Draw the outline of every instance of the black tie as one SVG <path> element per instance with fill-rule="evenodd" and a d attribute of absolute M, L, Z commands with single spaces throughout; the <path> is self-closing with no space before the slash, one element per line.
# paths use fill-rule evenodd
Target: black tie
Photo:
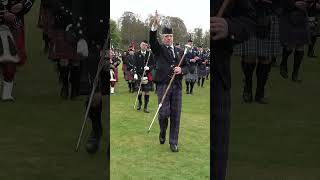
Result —
<path fill-rule="evenodd" d="M 170 52 L 171 58 L 174 60 L 172 61 L 176 61 L 174 59 L 174 55 L 172 49 L 172 47 L 170 45 L 168 48 L 169 50 L 169 54 Z"/>

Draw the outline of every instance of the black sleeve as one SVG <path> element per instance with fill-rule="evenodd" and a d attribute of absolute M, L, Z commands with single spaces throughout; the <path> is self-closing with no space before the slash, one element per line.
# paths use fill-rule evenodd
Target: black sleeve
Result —
<path fill-rule="evenodd" d="M 150 31 L 150 36 L 149 41 L 152 52 L 156 55 L 160 54 L 161 45 L 160 44 L 157 39 L 157 31 Z"/>
<path fill-rule="evenodd" d="M 256 13 L 252 5 L 249 0 L 238 0 L 236 4 L 235 8 L 231 16 L 225 19 L 227 20 L 228 26 L 229 34 L 228 38 L 235 43 L 239 43 L 247 40 L 249 36 L 249 32 L 254 30 L 256 24 L 255 21 L 256 17 Z"/>

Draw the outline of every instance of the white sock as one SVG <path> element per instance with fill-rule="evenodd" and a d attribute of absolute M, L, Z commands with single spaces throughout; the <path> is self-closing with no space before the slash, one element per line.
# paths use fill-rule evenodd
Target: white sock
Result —
<path fill-rule="evenodd" d="M 111 87 L 110 89 L 110 93 L 113 94 L 114 94 L 114 87 Z"/>
<path fill-rule="evenodd" d="M 14 99 L 11 94 L 12 94 L 13 84 L 13 82 L 9 82 L 3 81 L 3 89 L 2 96 L 2 100 L 14 100 Z"/>

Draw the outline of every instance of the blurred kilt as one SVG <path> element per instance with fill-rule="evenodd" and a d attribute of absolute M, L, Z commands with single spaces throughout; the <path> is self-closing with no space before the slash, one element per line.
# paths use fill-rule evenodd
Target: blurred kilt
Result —
<path fill-rule="evenodd" d="M 148 81 L 148 83 L 146 84 L 142 84 L 141 87 L 141 91 L 145 92 L 146 91 L 152 91 L 153 89 L 153 82 L 152 81 Z M 138 91 L 139 90 L 140 80 L 136 80 L 135 83 L 135 91 Z"/>
<path fill-rule="evenodd" d="M 193 65 L 195 66 L 190 66 L 189 69 L 189 73 L 188 73 L 185 75 L 184 76 L 185 80 L 188 81 L 196 81 L 198 78 L 198 69 L 197 67 L 199 66 Z"/>
<path fill-rule="evenodd" d="M 126 64 L 122 64 L 122 70 L 124 74 L 124 78 L 126 81 L 130 81 L 134 80 L 134 74 L 130 71 L 127 70 L 127 65 Z"/>
<path fill-rule="evenodd" d="M 281 56 L 282 50 L 281 52 L 282 48 L 280 41 L 279 24 L 279 19 L 277 16 L 273 15 L 271 17 L 271 22 L 269 34 L 265 36 L 265 38 L 256 37 L 259 36 L 254 32 L 251 33 L 248 41 L 245 42 L 237 45 L 234 48 L 234 55 L 237 56 L 247 56 L 256 57 L 261 56 L 266 57 L 277 56 Z"/>
<path fill-rule="evenodd" d="M 310 31 L 311 36 L 315 36 L 319 37 L 320 35 L 320 16 L 316 16 L 318 17 L 309 17 L 308 19 L 309 23 Z"/>
<path fill-rule="evenodd" d="M 198 75 L 197 72 L 193 72 L 195 73 L 187 73 L 184 77 L 186 81 L 196 81 L 198 79 Z"/>
<path fill-rule="evenodd" d="M 310 31 L 307 16 L 304 16 L 302 21 L 297 24 L 292 23 L 292 20 L 295 18 L 291 16 L 293 15 L 287 14 L 285 14 L 280 17 L 280 40 L 282 45 L 284 46 L 293 48 L 297 46 L 302 46 L 308 44 L 310 40 Z M 297 20 L 298 22 L 301 18 Z"/>
<path fill-rule="evenodd" d="M 49 29 L 49 37 L 51 40 L 49 44 L 50 48 L 49 49 L 49 59 L 67 59 L 71 60 L 76 59 L 80 59 L 76 52 L 76 46 L 68 42 L 65 37 L 65 31 L 63 30 L 55 30 L 51 29 L 50 31 Z"/>
<path fill-rule="evenodd" d="M 206 72 L 206 66 L 197 66 L 197 71 L 198 75 L 197 73 L 198 77 L 198 78 L 205 77 L 207 73 Z"/>

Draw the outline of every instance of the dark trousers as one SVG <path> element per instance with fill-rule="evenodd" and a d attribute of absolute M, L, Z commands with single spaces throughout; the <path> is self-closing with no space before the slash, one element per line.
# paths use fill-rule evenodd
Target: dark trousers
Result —
<path fill-rule="evenodd" d="M 181 110 L 182 96 L 182 90 L 181 86 L 177 85 L 178 84 L 173 83 L 166 96 L 159 111 L 159 119 L 160 131 L 166 131 L 168 124 L 168 118 L 170 118 L 170 131 L 169 144 L 178 144 L 178 140 L 180 121 Z M 160 103 L 163 96 L 168 85 L 166 84 L 157 84 L 157 89 L 158 103 Z"/>
<path fill-rule="evenodd" d="M 211 173 L 211 177 L 215 180 L 224 180 L 226 176 L 227 163 L 228 159 L 230 126 L 230 114 L 231 104 L 230 93 L 230 89 L 226 89 L 223 87 L 223 83 L 219 77 L 215 76 L 216 77 L 212 77 L 211 90 L 211 106 L 212 108 L 210 112 L 211 114 L 211 124 L 210 122 L 211 129 L 210 133 L 211 143 L 211 149 L 210 153 L 211 159 L 211 166 L 212 170 Z"/>

